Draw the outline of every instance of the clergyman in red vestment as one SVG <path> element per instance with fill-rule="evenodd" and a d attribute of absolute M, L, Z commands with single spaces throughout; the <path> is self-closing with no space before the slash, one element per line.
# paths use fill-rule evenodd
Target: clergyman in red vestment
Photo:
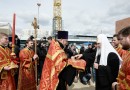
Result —
<path fill-rule="evenodd" d="M 7 47 L 9 39 L 8 41 L 8 35 L 4 33 L 0 33 L 0 90 L 16 90 L 14 78 L 15 70 L 14 68 L 18 68 L 16 67 L 17 65 L 13 63 L 14 58 L 11 56 L 11 50 Z"/>
<path fill-rule="evenodd" d="M 35 66 L 34 59 L 35 61 L 38 57 L 36 53 L 35 55 L 33 49 L 32 51 L 33 44 L 33 40 L 27 40 L 26 43 L 26 47 L 20 51 L 19 57 L 20 59 L 20 66 L 19 73 L 18 86 L 18 90 L 36 90 L 36 84 L 35 73 L 34 64 Z"/>
<path fill-rule="evenodd" d="M 42 74 L 40 82 L 40 90 L 65 90 L 68 88 L 66 87 L 68 83 L 67 82 L 66 77 L 65 79 L 65 75 L 67 75 L 67 73 L 65 73 L 65 68 L 67 68 L 67 66 L 71 65 L 76 68 L 83 69 L 85 69 L 86 62 L 83 60 L 73 60 L 75 59 L 69 60 L 68 61 L 67 56 L 64 50 L 64 46 L 67 44 L 68 32 L 66 31 L 58 31 L 58 36 L 60 36 L 59 40 L 58 41 L 52 40 L 50 45 L 49 48 L 44 64 L 42 71 Z M 70 72 L 69 74 L 71 74 Z"/>
<path fill-rule="evenodd" d="M 127 51 L 122 49 L 122 45 L 120 44 L 120 40 L 118 40 L 119 36 L 118 38 L 118 34 L 114 34 L 113 37 L 112 42 L 114 46 L 114 47 L 122 59 L 123 57 L 126 53 L 126 52 Z"/>
<path fill-rule="evenodd" d="M 118 33 L 122 47 L 124 50 L 127 50 L 126 54 L 122 56 L 124 57 L 122 58 L 123 60 L 121 67 L 118 74 L 117 82 L 114 82 L 112 86 L 114 88 L 112 89 L 121 90 L 130 90 L 130 50 L 129 52 L 130 48 L 130 27 L 127 27 L 125 28 L 118 32 L 120 33 Z"/>

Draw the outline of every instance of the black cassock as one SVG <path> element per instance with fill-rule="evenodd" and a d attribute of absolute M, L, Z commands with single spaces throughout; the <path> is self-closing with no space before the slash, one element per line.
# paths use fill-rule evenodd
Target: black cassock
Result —
<path fill-rule="evenodd" d="M 99 66 L 97 70 L 96 71 L 96 90 L 113 90 L 111 89 L 112 85 L 112 82 L 115 82 L 118 74 L 119 66 L 119 59 L 117 55 L 118 54 L 116 54 L 112 52 L 108 54 L 107 63 L 107 65 L 106 66 L 100 65 Z M 98 56 L 97 58 L 97 62 L 99 65 L 100 60 L 100 56 Z"/>
<path fill-rule="evenodd" d="M 65 67 L 62 71 L 59 76 L 59 83 L 56 90 L 67 90 L 66 85 L 70 85 L 69 86 L 73 83 L 73 81 L 76 75 L 76 69 L 69 65 L 70 66 Z"/>
<path fill-rule="evenodd" d="M 59 78 L 59 82 L 56 90 L 67 90 L 67 87 L 65 86 L 69 85 L 70 86 L 73 82 L 76 75 L 76 68 L 74 68 L 70 65 L 68 66 L 66 66 L 60 73 L 58 77 Z M 62 49 L 63 47 L 63 46 L 59 41 L 59 43 L 61 47 Z M 72 55 L 68 56 L 71 57 L 71 56 Z M 68 52 L 68 54 L 69 54 L 69 53 Z"/>
<path fill-rule="evenodd" d="M 84 52 L 82 57 L 81 58 L 85 60 L 87 64 L 86 63 L 86 68 L 85 72 L 81 72 L 80 71 L 79 76 L 81 83 L 83 83 L 84 85 L 83 76 L 84 76 L 88 73 L 92 73 L 90 71 L 90 67 L 92 67 L 95 59 L 96 54 L 96 50 L 88 49 L 86 50 L 84 51 L 86 52 Z"/>

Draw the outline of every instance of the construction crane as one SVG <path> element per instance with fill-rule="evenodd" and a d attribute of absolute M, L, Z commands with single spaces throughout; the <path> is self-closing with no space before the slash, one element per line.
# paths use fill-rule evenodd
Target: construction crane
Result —
<path fill-rule="evenodd" d="M 61 9 L 61 0 L 54 0 L 53 14 L 54 15 L 53 18 L 53 35 L 56 36 L 57 35 L 57 31 L 61 31 L 62 29 L 62 22 Z"/>

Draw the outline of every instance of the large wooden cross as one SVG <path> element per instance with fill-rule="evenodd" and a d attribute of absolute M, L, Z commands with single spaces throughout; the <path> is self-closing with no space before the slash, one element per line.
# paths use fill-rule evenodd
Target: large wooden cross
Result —
<path fill-rule="evenodd" d="M 37 39 L 36 41 L 37 35 L 37 29 L 38 27 L 37 22 L 37 18 L 34 17 L 34 22 L 33 20 L 32 25 L 34 28 L 34 33 L 35 45 L 35 54 L 37 54 Z M 37 60 L 35 60 L 35 72 L 36 82 L 36 86 L 37 84 Z"/>

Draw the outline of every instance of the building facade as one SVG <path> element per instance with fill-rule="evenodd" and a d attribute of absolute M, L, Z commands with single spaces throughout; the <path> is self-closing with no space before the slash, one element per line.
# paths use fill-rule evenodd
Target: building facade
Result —
<path fill-rule="evenodd" d="M 130 17 L 120 20 L 116 21 L 116 33 L 117 33 L 122 29 L 126 27 L 130 26 Z"/>

